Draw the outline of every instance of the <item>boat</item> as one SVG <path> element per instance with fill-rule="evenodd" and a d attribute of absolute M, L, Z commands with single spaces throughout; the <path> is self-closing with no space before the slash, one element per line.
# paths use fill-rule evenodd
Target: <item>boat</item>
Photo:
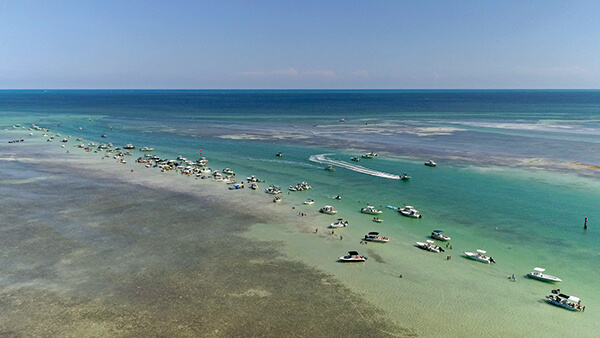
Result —
<path fill-rule="evenodd" d="M 359 162 L 360 160 L 360 158 L 358 157 L 351 157 L 351 160 L 354 161 Z"/>
<path fill-rule="evenodd" d="M 235 184 L 234 186 L 227 188 L 230 190 L 242 189 L 244 188 L 244 184 L 242 183 L 238 183 L 240 184 Z"/>
<path fill-rule="evenodd" d="M 338 228 L 347 227 L 349 223 L 347 222 L 349 221 L 345 221 L 341 218 L 340 218 L 336 221 L 330 224 L 330 228 Z"/>
<path fill-rule="evenodd" d="M 378 232 L 369 232 L 368 234 L 364 236 L 363 240 L 365 241 L 369 241 L 376 242 L 385 243 L 389 242 L 389 238 L 382 236 L 380 236 Z"/>
<path fill-rule="evenodd" d="M 283 157 L 283 154 L 280 152 L 279 152 L 275 154 L 277 155 L 275 156 L 279 157 Z"/>
<path fill-rule="evenodd" d="M 258 189 L 258 184 L 255 182 L 253 182 L 250 187 L 251 189 L 256 190 Z"/>
<path fill-rule="evenodd" d="M 371 152 L 361 155 L 362 158 L 366 158 L 368 159 L 373 158 L 377 156 L 377 153 L 373 152 Z"/>
<path fill-rule="evenodd" d="M 259 179 L 257 178 L 253 175 L 251 176 L 246 178 L 246 179 L 248 183 L 259 182 Z"/>
<path fill-rule="evenodd" d="M 139 150 L 142 152 L 150 152 L 154 151 L 154 148 L 144 147 Z"/>
<path fill-rule="evenodd" d="M 342 199 L 340 195 L 336 195 L 338 196 L 332 197 L 332 198 L 337 200 L 341 200 Z"/>
<path fill-rule="evenodd" d="M 339 260 L 343 262 L 363 262 L 367 260 L 367 257 L 359 254 L 357 251 L 350 251 L 349 250 L 348 255 L 340 257 Z"/>
<path fill-rule="evenodd" d="M 432 160 L 430 160 L 426 162 L 423 164 L 427 166 L 433 167 L 437 166 L 437 163 Z"/>
<path fill-rule="evenodd" d="M 535 267 L 533 272 L 528 273 L 527 276 L 530 278 L 532 278 L 548 282 L 562 282 L 562 279 L 559 278 L 554 276 L 548 275 L 542 273 L 546 270 L 544 268 L 536 267 Z"/>
<path fill-rule="evenodd" d="M 123 147 L 125 149 L 135 149 L 135 146 L 132 144 L 128 144 Z"/>
<path fill-rule="evenodd" d="M 407 175 L 407 173 L 403 173 L 400 177 L 401 180 L 408 180 L 412 178 L 412 177 Z"/>
<path fill-rule="evenodd" d="M 107 138 L 107 135 L 106 134 L 102 134 L 101 137 L 103 138 Z"/>
<path fill-rule="evenodd" d="M 448 236 L 444 235 L 442 230 L 435 230 L 431 233 L 430 237 L 441 241 L 448 241 L 452 239 Z"/>
<path fill-rule="evenodd" d="M 579 297 L 569 296 L 565 294 L 560 293 L 556 295 L 551 295 L 547 296 L 548 302 L 554 305 L 573 311 L 584 311 L 586 307 L 581 305 L 581 301 Z"/>
<path fill-rule="evenodd" d="M 335 168 L 331 165 L 329 165 L 324 168 L 324 169 L 328 171 L 335 171 Z"/>
<path fill-rule="evenodd" d="M 432 252 L 438 252 L 436 253 L 444 252 L 444 250 L 440 247 L 435 245 L 433 240 L 427 240 L 426 243 L 422 242 L 416 242 L 417 246 L 422 249 L 425 250 Z"/>
<path fill-rule="evenodd" d="M 278 196 L 274 198 L 273 201 L 274 203 L 278 203 L 281 202 L 282 198 L 279 196 Z"/>
<path fill-rule="evenodd" d="M 309 198 L 303 203 L 306 205 L 310 205 L 314 204 L 314 200 L 310 198 Z"/>
<path fill-rule="evenodd" d="M 234 175 L 234 171 L 232 169 L 228 168 L 224 168 L 222 171 L 223 174 L 230 175 Z"/>
<path fill-rule="evenodd" d="M 414 218 L 422 218 L 422 215 L 419 214 L 418 210 L 417 210 L 412 206 L 408 206 L 408 205 L 402 208 L 398 207 L 398 212 L 402 214 L 404 216 Z"/>
<path fill-rule="evenodd" d="M 202 173 L 211 173 L 212 171 L 212 169 L 207 167 L 204 168 L 199 171 Z"/>
<path fill-rule="evenodd" d="M 274 185 L 270 185 L 269 187 L 265 189 L 265 193 L 276 195 L 274 194 L 280 194 L 282 192 L 280 188 L 279 187 Z"/>
<path fill-rule="evenodd" d="M 364 208 L 361 208 L 361 213 L 372 214 L 382 214 L 382 211 L 374 208 L 373 206 L 368 206 Z"/>
<path fill-rule="evenodd" d="M 289 189 L 291 191 L 298 191 L 309 190 L 313 188 L 306 182 L 302 182 L 300 183 L 299 183 L 295 186 L 290 186 Z"/>
<path fill-rule="evenodd" d="M 489 264 L 492 263 L 496 263 L 493 258 L 485 255 L 486 251 L 478 249 L 476 253 L 470 252 L 464 252 L 465 255 L 474 260 Z"/>
<path fill-rule="evenodd" d="M 337 214 L 337 210 L 335 210 L 333 206 L 325 206 L 318 211 L 325 214 L 332 215 Z"/>
<path fill-rule="evenodd" d="M 64 143 L 68 142 L 68 139 L 67 138 L 64 138 L 60 141 Z"/>
<path fill-rule="evenodd" d="M 375 222 L 380 223 L 384 222 L 382 221 L 384 220 L 378 217 L 374 217 L 373 220 Z"/>

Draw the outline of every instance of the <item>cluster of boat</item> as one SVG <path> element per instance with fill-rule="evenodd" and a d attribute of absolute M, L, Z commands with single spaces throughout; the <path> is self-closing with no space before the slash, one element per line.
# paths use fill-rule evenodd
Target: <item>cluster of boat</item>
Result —
<path fill-rule="evenodd" d="M 291 191 L 298 191 L 309 190 L 313 188 L 306 182 L 302 182 L 300 183 L 299 183 L 295 186 L 290 186 L 289 189 Z"/>

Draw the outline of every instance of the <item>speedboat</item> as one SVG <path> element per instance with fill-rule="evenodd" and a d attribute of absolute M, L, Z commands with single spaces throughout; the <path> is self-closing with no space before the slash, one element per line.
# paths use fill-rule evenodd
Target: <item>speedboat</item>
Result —
<path fill-rule="evenodd" d="M 224 168 L 222 171 L 223 174 L 230 175 L 234 175 L 234 171 L 232 169 L 228 168 Z"/>
<path fill-rule="evenodd" d="M 335 210 L 333 206 L 325 206 L 318 211 L 325 214 L 332 215 L 337 214 L 337 210 Z"/>
<path fill-rule="evenodd" d="M 368 206 L 364 208 L 361 208 L 361 213 L 372 214 L 382 214 L 382 211 L 374 208 L 373 206 Z"/>
<path fill-rule="evenodd" d="M 419 214 L 418 210 L 417 210 L 413 207 L 408 205 L 400 209 L 398 206 L 398 212 L 402 214 L 404 216 L 414 218 L 422 218 L 422 215 Z"/>
<path fill-rule="evenodd" d="M 542 273 L 546 270 L 544 268 L 536 267 L 535 267 L 533 272 L 528 273 L 527 276 L 530 278 L 532 278 L 548 282 L 563 282 L 560 278 Z"/>
<path fill-rule="evenodd" d="M 279 152 L 275 154 L 277 155 L 275 156 L 279 157 L 283 157 L 283 154 L 280 152 Z"/>
<path fill-rule="evenodd" d="M 135 149 L 135 146 L 132 144 L 128 144 L 123 147 L 125 149 Z"/>
<path fill-rule="evenodd" d="M 400 177 L 401 180 L 408 180 L 412 178 L 412 177 L 407 175 L 407 173 L 403 173 Z"/>
<path fill-rule="evenodd" d="M 448 236 L 444 235 L 442 230 L 435 230 L 431 233 L 430 237 L 441 241 L 449 241 L 451 238 Z"/>
<path fill-rule="evenodd" d="M 364 236 L 363 240 L 365 241 L 369 241 L 376 242 L 385 243 L 389 242 L 389 238 L 382 236 L 380 236 L 378 232 L 369 232 L 368 234 Z"/>
<path fill-rule="evenodd" d="M 373 220 L 375 222 L 380 223 L 384 222 L 382 221 L 384 220 L 378 217 L 374 217 Z"/>
<path fill-rule="evenodd" d="M 150 152 L 154 151 L 154 148 L 144 147 L 139 150 L 142 152 Z"/>
<path fill-rule="evenodd" d="M 255 182 L 253 182 L 250 187 L 251 189 L 256 190 L 258 189 L 258 184 Z"/>
<path fill-rule="evenodd" d="M 336 195 L 338 196 L 332 197 L 337 200 L 341 200 L 342 199 L 340 195 Z"/>
<path fill-rule="evenodd" d="M 309 190 L 313 188 L 306 182 L 302 182 L 300 183 L 299 183 L 295 186 L 290 186 L 289 189 L 291 191 L 298 191 Z"/>
<path fill-rule="evenodd" d="M 348 255 L 340 257 L 339 260 L 343 262 L 363 262 L 367 260 L 367 257 L 359 254 L 357 251 L 350 251 L 349 250 Z"/>
<path fill-rule="evenodd" d="M 360 161 L 360 158 L 355 156 L 353 157 L 351 157 L 352 162 L 353 161 L 357 161 L 356 162 Z"/>
<path fill-rule="evenodd" d="M 248 183 L 259 182 L 259 179 L 257 178 L 253 175 L 251 176 L 246 178 L 246 179 Z"/>
<path fill-rule="evenodd" d="M 279 194 L 281 193 L 281 189 L 278 187 L 274 185 L 270 185 L 269 187 L 265 189 L 265 193 L 272 194 L 272 195 Z"/>
<path fill-rule="evenodd" d="M 349 221 L 345 221 L 341 218 L 340 218 L 336 221 L 330 224 L 330 228 L 338 228 L 347 227 L 349 223 L 347 222 Z"/>
<path fill-rule="evenodd" d="M 278 203 L 281 202 L 282 198 L 278 196 L 274 198 L 273 201 L 274 203 Z"/>
<path fill-rule="evenodd" d="M 437 163 L 432 160 L 430 160 L 426 162 L 423 164 L 427 166 L 433 167 L 437 166 Z"/>
<path fill-rule="evenodd" d="M 478 249 L 476 253 L 470 252 L 464 252 L 465 255 L 474 260 L 489 264 L 492 263 L 496 263 L 492 257 L 486 256 L 485 255 L 486 251 Z"/>
<path fill-rule="evenodd" d="M 560 293 L 557 295 L 551 295 L 547 296 L 548 302 L 554 305 L 573 311 L 584 311 L 586 306 L 582 306 L 580 298 L 573 296 L 569 296 L 565 294 Z"/>
<path fill-rule="evenodd" d="M 433 240 L 427 240 L 426 243 L 420 242 L 416 242 L 417 246 L 422 249 L 425 250 L 432 252 L 438 252 L 436 253 L 444 252 L 444 250 L 440 247 L 435 245 Z"/>
<path fill-rule="evenodd" d="M 309 198 L 303 203 L 306 205 L 310 205 L 314 204 L 314 200 L 310 198 Z"/>
<path fill-rule="evenodd" d="M 362 158 L 366 158 L 368 159 L 373 158 L 377 156 L 377 153 L 373 152 L 369 152 L 369 153 L 364 154 L 363 153 Z"/>
<path fill-rule="evenodd" d="M 329 165 L 324 168 L 324 169 L 328 171 L 335 171 L 335 168 L 331 165 Z"/>

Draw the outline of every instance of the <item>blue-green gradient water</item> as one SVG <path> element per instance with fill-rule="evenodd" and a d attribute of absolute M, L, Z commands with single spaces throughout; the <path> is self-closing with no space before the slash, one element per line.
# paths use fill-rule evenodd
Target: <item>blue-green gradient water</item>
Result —
<path fill-rule="evenodd" d="M 240 177 L 254 175 L 285 188 L 305 180 L 314 190 L 285 195 L 280 208 L 309 214 L 294 225 L 255 227 L 249 237 L 282 241 L 284 254 L 332 274 L 384 310 L 400 325 L 412 325 L 424 336 L 447 334 L 454 336 L 486 335 L 493 336 L 567 335 L 594 336 L 600 329 L 598 317 L 600 214 L 599 148 L 600 124 L 600 91 L 556 91 L 0 91 L 0 127 L 11 129 L 16 122 L 26 127 L 33 123 L 60 133 L 91 141 L 154 147 L 158 156 L 174 158 L 181 155 L 193 160 L 206 155 L 213 169 L 233 168 Z M 555 287 L 582 298 L 586 313 L 574 313 L 546 304 L 543 298 Z M 435 229 L 443 229 L 452 239 L 453 249 L 441 254 L 426 253 L 413 246 Z M 337 217 L 318 214 L 318 208 L 332 204 L 351 225 L 329 236 L 327 226 Z M 338 264 L 335 259 L 349 250 L 359 250 L 374 258 L 361 265 Z M 565 281 L 556 286 L 524 277 L 537 265 Z M 462 251 L 486 250 L 499 263 L 489 266 L 463 258 Z M 392 239 L 389 244 L 360 246 L 359 239 L 369 231 L 379 231 Z M 414 205 L 423 215 L 422 220 L 406 219 L 386 205 L 397 206 Z M 371 221 L 372 216 L 358 213 L 368 203 L 384 210 L 381 225 Z M 369 151 L 379 152 L 376 158 L 353 162 L 350 158 Z M 244 191 L 250 200 L 265 204 L 263 192 Z M 333 172 L 322 170 L 329 161 L 344 162 Z M 407 172 L 413 179 L 405 182 L 387 177 Z M 433 169 L 422 164 L 431 158 L 439 164 Z M 315 206 L 303 206 L 305 198 L 315 198 Z M 507 277 L 515 273 L 518 282 L 509 282 Z M 588 229 L 583 229 L 584 218 L 589 217 Z M 314 157 L 325 153 L 325 162 Z M 341 194 L 342 201 L 330 198 Z"/>

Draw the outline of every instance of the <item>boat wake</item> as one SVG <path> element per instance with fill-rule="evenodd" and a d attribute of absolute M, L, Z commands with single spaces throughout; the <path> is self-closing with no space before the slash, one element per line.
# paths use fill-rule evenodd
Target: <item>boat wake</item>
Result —
<path fill-rule="evenodd" d="M 357 165 L 343 161 L 329 159 L 325 156 L 332 154 L 320 154 L 318 155 L 310 155 L 309 160 L 313 162 L 331 165 L 338 167 L 365 174 L 373 176 L 385 178 L 390 179 L 394 179 L 399 180 L 401 175 L 398 175 L 377 171 L 370 169 Z"/>

